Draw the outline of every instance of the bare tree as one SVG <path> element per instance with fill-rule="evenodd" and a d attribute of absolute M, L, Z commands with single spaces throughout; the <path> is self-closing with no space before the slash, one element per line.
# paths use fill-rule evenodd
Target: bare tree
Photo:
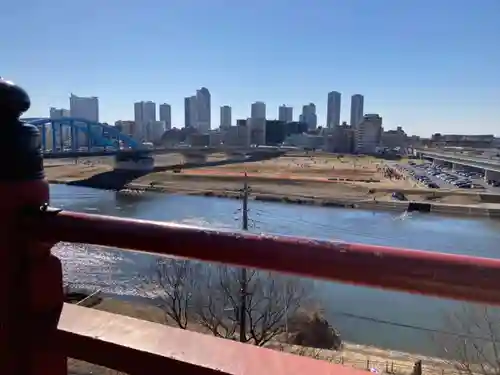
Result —
<path fill-rule="evenodd" d="M 256 345 L 263 346 L 272 339 L 286 330 L 289 318 L 294 316 L 301 305 L 307 303 L 306 298 L 308 287 L 302 280 L 273 272 L 261 272 L 254 273 L 252 278 L 249 282 L 248 301 L 247 308 L 249 339 Z"/>
<path fill-rule="evenodd" d="M 215 266 L 207 265 L 207 272 L 203 281 L 205 292 L 199 294 L 195 305 L 194 312 L 197 322 L 207 329 L 215 336 L 233 339 L 239 327 L 240 313 L 240 287 L 239 282 L 240 272 L 235 269 L 220 265 Z"/>
<path fill-rule="evenodd" d="M 190 314 L 192 311 L 193 303 L 199 291 L 199 287 L 200 275 L 203 275 L 201 264 L 181 259 L 172 259 L 160 258 L 157 261 L 151 274 L 144 282 L 141 287 L 143 294 L 155 301 L 158 306 L 165 312 L 166 316 L 181 328 L 186 329 L 190 320 Z"/>
<path fill-rule="evenodd" d="M 459 374 L 470 375 L 476 374 L 487 375 L 500 375 L 500 313 L 498 309 L 481 305 L 464 305 L 461 309 L 450 316 L 446 320 L 446 330 L 451 332 L 451 334 L 441 334 L 438 341 L 444 350 L 444 355 L 449 358 L 448 364 L 452 366 Z"/>
<path fill-rule="evenodd" d="M 235 339 L 240 326 L 241 316 L 241 273 L 240 269 L 223 265 L 212 265 L 184 260 L 162 259 L 157 262 L 153 277 L 146 284 L 149 290 L 155 290 L 150 295 L 173 321 L 181 328 L 186 329 L 189 323 L 195 323 L 219 337 Z M 299 279 L 276 273 L 252 270 L 247 270 L 246 275 L 247 280 L 245 309 L 246 321 L 246 341 L 256 345 L 263 346 L 278 335 L 284 332 L 287 325 L 287 320 L 296 313 L 301 304 L 305 303 L 307 294 L 307 283 Z"/>
<path fill-rule="evenodd" d="M 247 325 L 245 328 L 246 336 L 245 340 L 259 346 L 263 346 L 278 335 L 285 331 L 287 324 L 287 319 L 296 313 L 301 304 L 305 303 L 307 286 L 298 279 L 271 272 L 247 270 L 246 277 L 246 295 L 245 312 Z M 210 277 L 207 283 L 208 289 L 202 296 L 201 302 L 196 304 L 196 315 L 199 322 L 216 336 L 227 338 L 234 338 L 241 324 L 240 313 L 242 307 L 241 300 L 241 281 L 242 274 L 238 268 L 222 266 L 211 268 Z"/>

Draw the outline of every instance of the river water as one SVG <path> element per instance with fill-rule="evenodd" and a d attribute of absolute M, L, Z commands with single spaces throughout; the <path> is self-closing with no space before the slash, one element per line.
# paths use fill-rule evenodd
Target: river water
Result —
<path fill-rule="evenodd" d="M 349 209 L 306 206 L 251 201 L 249 205 L 250 231 L 263 232 L 412 248 L 496 258 L 500 257 L 500 221 L 474 218 L 453 218 L 434 215 L 379 212 Z M 424 329 L 448 330 L 445 318 L 462 307 L 462 303 L 428 297 L 320 281 L 315 281 L 315 290 L 324 308 L 328 320 L 338 329 L 345 340 L 399 350 L 432 355 L 437 355 L 435 335 Z M 146 193 L 139 195 L 127 195 L 122 193 L 61 185 L 52 185 L 51 190 L 51 205 L 57 207 L 75 211 L 162 221 L 167 221 L 220 228 L 238 228 L 242 225 L 239 220 L 241 201 L 227 199 Z M 102 290 L 107 293 L 123 296 L 133 296 L 137 291 L 136 277 L 149 272 L 156 259 L 152 256 L 110 249 L 97 248 L 86 245 L 59 244 L 55 251 L 63 261 L 66 280 L 80 287 Z M 426 329 L 404 328 L 397 324 L 409 325 Z M 380 323 L 381 319 L 394 324 Z"/>

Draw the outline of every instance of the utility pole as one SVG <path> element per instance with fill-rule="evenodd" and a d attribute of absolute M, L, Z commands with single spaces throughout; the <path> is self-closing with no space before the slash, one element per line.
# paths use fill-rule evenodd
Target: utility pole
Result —
<path fill-rule="evenodd" d="M 240 307 L 239 312 L 240 314 L 239 318 L 240 322 L 240 342 L 246 342 L 246 312 L 247 282 L 247 272 L 246 268 L 242 268 L 240 278 L 240 293 L 241 291 L 240 300 Z M 243 192 L 242 215 L 242 229 L 246 231 L 248 230 L 248 202 L 249 190 L 247 178 L 247 174 L 245 172 Z"/>

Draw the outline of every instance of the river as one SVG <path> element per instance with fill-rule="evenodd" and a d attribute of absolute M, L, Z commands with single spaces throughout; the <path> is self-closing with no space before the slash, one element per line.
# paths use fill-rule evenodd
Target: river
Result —
<path fill-rule="evenodd" d="M 407 216 L 399 213 L 307 206 L 251 201 L 249 205 L 250 231 L 264 232 L 394 246 L 497 258 L 500 254 L 498 246 L 500 242 L 500 221 L 477 218 L 456 218 L 414 213 Z M 436 356 L 436 340 L 429 331 L 376 322 L 371 318 L 431 329 L 446 330 L 445 317 L 461 308 L 462 303 L 428 297 L 321 281 L 315 281 L 315 288 L 329 321 L 338 329 L 345 340 L 399 350 Z M 220 228 L 238 228 L 242 225 L 239 220 L 241 201 L 227 199 L 148 193 L 132 195 L 107 191 L 61 185 L 51 185 L 51 205 L 74 211 L 161 221 L 167 221 Z M 107 293 L 122 296 L 133 296 L 138 289 L 134 278 L 150 271 L 155 259 L 151 256 L 111 249 L 98 248 L 87 245 L 59 244 L 55 251 L 63 262 L 66 280 L 81 287 L 102 290 Z M 366 319 L 348 317 L 345 313 L 370 318 Z"/>

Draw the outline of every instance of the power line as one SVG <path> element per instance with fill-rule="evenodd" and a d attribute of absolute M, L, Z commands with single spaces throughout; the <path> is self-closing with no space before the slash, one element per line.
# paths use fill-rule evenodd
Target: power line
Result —
<path fill-rule="evenodd" d="M 459 333 L 443 330 L 420 326 L 409 324 L 401 323 L 393 321 L 381 319 L 373 317 L 360 315 L 346 312 L 336 311 L 328 311 L 328 313 L 333 315 L 356 319 L 361 320 L 398 327 L 411 329 L 433 333 L 445 334 L 448 335 L 487 341 L 493 341 L 492 339 L 487 337 L 477 336 L 469 334 Z"/>

